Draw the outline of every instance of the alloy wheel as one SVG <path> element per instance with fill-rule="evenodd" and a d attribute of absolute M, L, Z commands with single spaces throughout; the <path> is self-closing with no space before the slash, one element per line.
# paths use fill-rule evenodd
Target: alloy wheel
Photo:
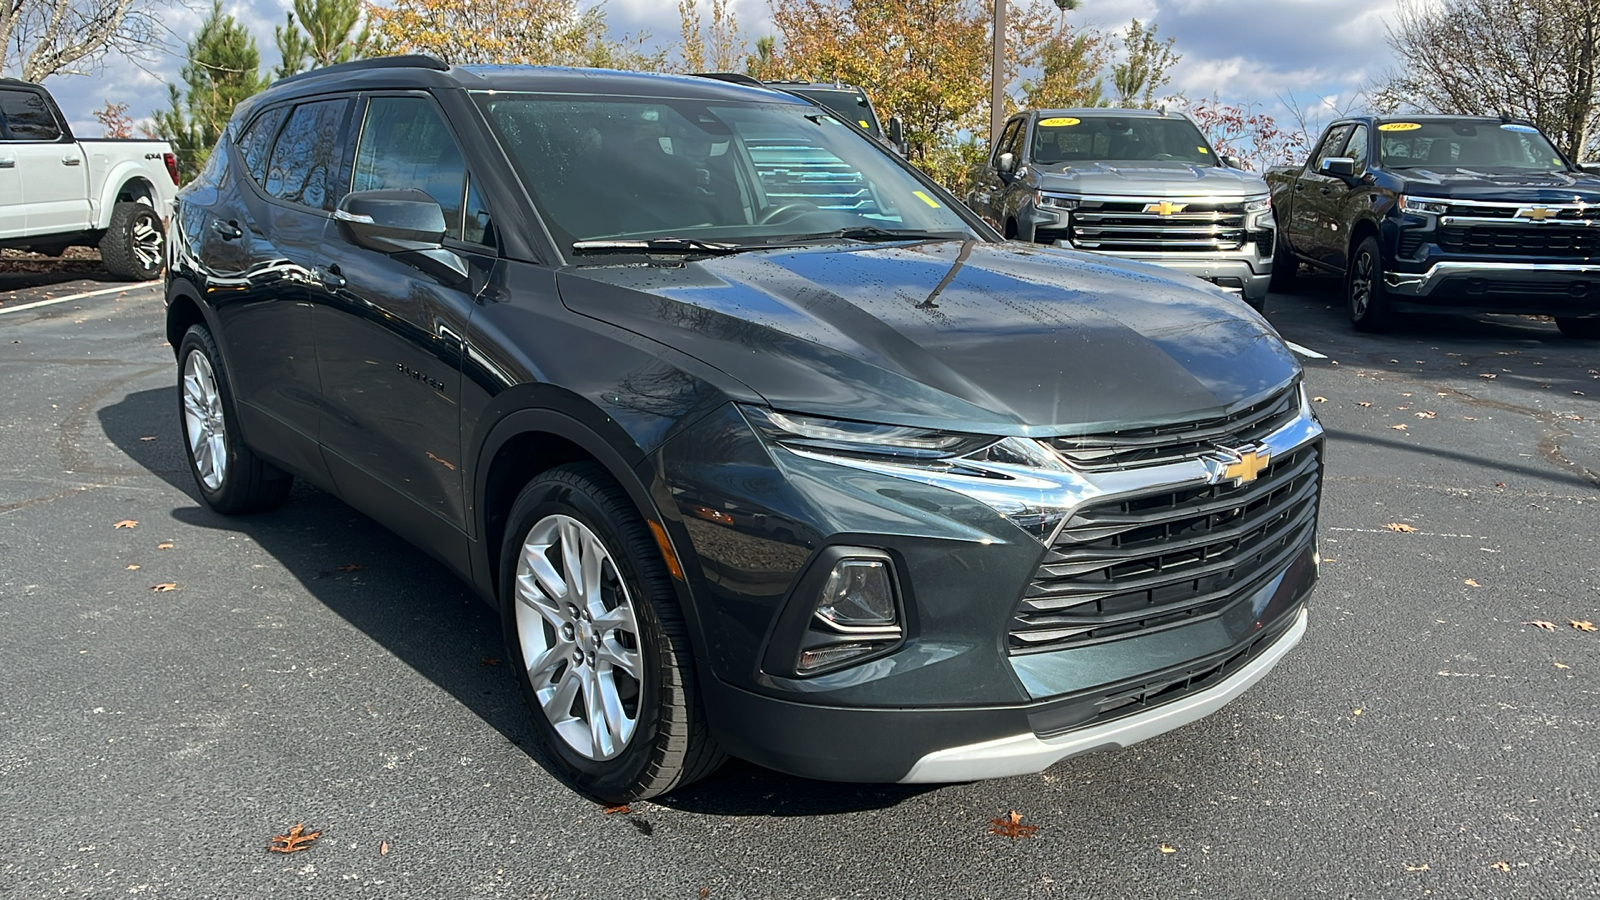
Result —
<path fill-rule="evenodd" d="M 1371 301 L 1373 285 L 1373 260 L 1370 253 L 1360 252 L 1353 265 L 1350 283 L 1350 298 L 1352 317 L 1359 320 L 1367 314 Z"/>
<path fill-rule="evenodd" d="M 623 752 L 638 726 L 643 660 L 633 600 L 609 550 L 589 526 L 570 516 L 554 513 L 536 522 L 524 539 L 515 579 L 517 637 L 538 704 L 553 728 L 573 751 L 592 761 L 605 761 Z"/>
<path fill-rule="evenodd" d="M 209 491 L 218 491 L 227 473 L 227 437 L 220 393 L 212 365 L 204 353 L 191 351 L 185 361 L 182 382 L 182 394 L 185 431 L 190 455 L 203 486 Z"/>
<path fill-rule="evenodd" d="M 158 270 L 164 261 L 164 237 L 157 220 L 153 212 L 143 212 L 131 224 L 132 251 L 139 262 L 146 270 Z"/>

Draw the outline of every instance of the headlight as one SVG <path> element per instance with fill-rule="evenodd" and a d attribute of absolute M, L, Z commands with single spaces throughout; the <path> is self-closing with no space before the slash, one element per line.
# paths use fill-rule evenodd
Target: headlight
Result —
<path fill-rule="evenodd" d="M 788 447 L 827 452 L 925 460 L 935 460 L 964 455 L 995 443 L 998 438 L 901 426 L 875 424 L 782 412 L 747 405 L 743 409 L 748 420 L 768 439 Z"/>
<path fill-rule="evenodd" d="M 1067 210 L 1075 209 L 1079 203 L 1077 199 L 1058 194 L 1042 192 L 1035 192 L 1035 202 L 1038 207 L 1045 208 Z"/>
<path fill-rule="evenodd" d="M 1246 213 L 1258 213 L 1267 211 L 1271 209 L 1271 198 L 1269 194 L 1268 196 L 1246 199 L 1244 206 Z"/>
<path fill-rule="evenodd" d="M 1446 214 L 1449 210 L 1449 201 L 1442 199 L 1430 198 L 1402 195 L 1399 199 L 1399 207 L 1403 212 L 1427 214 Z"/>

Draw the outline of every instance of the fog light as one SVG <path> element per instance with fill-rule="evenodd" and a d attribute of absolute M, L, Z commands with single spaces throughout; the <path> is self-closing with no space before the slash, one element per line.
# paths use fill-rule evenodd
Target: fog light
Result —
<path fill-rule="evenodd" d="M 878 559 L 844 559 L 837 563 L 829 575 L 816 608 L 816 615 L 830 624 L 845 628 L 893 626 L 898 618 L 887 561 Z"/>
<path fill-rule="evenodd" d="M 800 655 L 797 668 L 799 672 L 803 674 L 834 666 L 854 658 L 877 652 L 885 646 L 883 642 L 852 642 L 803 650 Z"/>

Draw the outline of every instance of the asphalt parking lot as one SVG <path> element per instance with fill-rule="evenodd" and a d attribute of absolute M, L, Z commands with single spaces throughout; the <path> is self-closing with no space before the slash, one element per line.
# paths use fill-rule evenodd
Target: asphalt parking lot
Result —
<path fill-rule="evenodd" d="M 1350 332 L 1333 284 L 1310 278 L 1303 293 L 1272 297 L 1270 318 L 1301 350 L 1331 445 L 1320 541 L 1325 562 L 1307 639 L 1264 682 L 1214 716 L 1129 750 L 1072 759 L 1039 776 L 938 787 L 832 785 L 795 779 L 737 762 L 682 792 L 611 814 L 567 791 L 520 748 L 530 735 L 493 614 L 440 567 L 343 503 L 304 485 L 276 512 L 226 520 L 199 504 L 179 444 L 174 357 L 165 343 L 158 289 L 83 280 L 0 283 L 0 526 L 0 818 L 10 846 L 0 859 L 0 897 L 81 895 L 780 898 L 872 897 L 1547 898 L 1600 896 L 1600 634 L 1575 626 L 1600 619 L 1600 344 L 1563 340 L 1551 322 L 1518 317 L 1426 318 L 1377 338 Z M 295 855 L 268 853 L 268 839 L 299 822 L 323 836 Z M 1015 809 L 1038 832 L 1017 840 L 990 834 L 990 820 Z"/>

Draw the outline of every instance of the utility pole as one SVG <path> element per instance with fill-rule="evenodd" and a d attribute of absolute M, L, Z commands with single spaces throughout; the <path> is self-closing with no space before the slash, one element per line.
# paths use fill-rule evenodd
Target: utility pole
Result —
<path fill-rule="evenodd" d="M 991 144 L 998 140 L 1005 117 L 1003 89 L 1004 81 L 1006 0 L 994 0 L 993 31 L 993 54 L 991 74 Z"/>

